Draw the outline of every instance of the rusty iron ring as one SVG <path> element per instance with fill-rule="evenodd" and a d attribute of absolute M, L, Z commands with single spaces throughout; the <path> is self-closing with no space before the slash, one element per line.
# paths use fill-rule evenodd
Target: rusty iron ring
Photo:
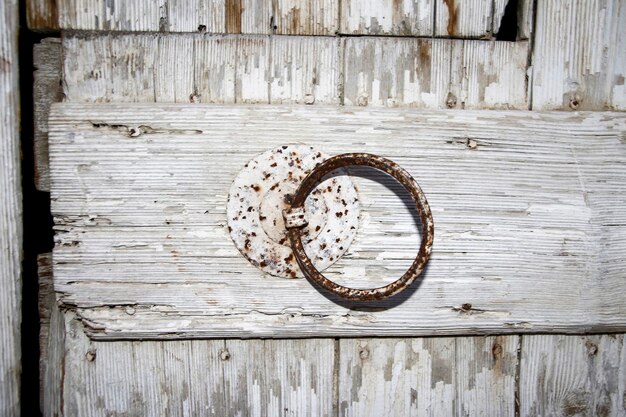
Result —
<path fill-rule="evenodd" d="M 284 212 L 286 226 L 292 249 L 298 263 L 304 275 L 325 289 L 345 299 L 358 301 L 381 300 L 392 296 L 407 288 L 421 273 L 429 260 L 432 248 L 434 232 L 434 224 L 430 208 L 425 196 L 417 183 L 409 173 L 394 162 L 376 155 L 364 153 L 346 153 L 329 158 L 316 167 L 301 183 L 292 199 L 291 209 Z M 419 251 L 413 263 L 400 279 L 382 287 L 367 289 L 356 289 L 340 285 L 328 279 L 315 268 L 305 252 L 300 233 L 306 224 L 304 213 L 304 204 L 309 194 L 324 177 L 336 169 L 351 166 L 368 166 L 387 173 L 398 181 L 410 194 L 415 204 L 421 220 L 422 228 L 422 237 Z"/>

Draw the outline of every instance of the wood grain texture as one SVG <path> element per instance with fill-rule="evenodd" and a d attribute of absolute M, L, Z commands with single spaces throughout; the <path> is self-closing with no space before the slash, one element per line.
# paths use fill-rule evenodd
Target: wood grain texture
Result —
<path fill-rule="evenodd" d="M 48 31 L 54 31 L 59 29 L 58 22 L 57 0 L 29 0 L 25 2 L 27 25 L 30 30 L 47 32 Z"/>
<path fill-rule="evenodd" d="M 467 40 L 455 40 L 364 37 L 346 39 L 344 79 L 344 101 L 346 105 L 432 108 L 459 108 L 474 109 L 489 108 L 524 109 L 528 108 L 526 89 L 526 66 L 528 43 L 490 42 Z"/>
<path fill-rule="evenodd" d="M 305 35 L 328 36 L 335 35 L 339 28 L 339 6 L 340 2 L 331 0 L 276 0 L 272 2 L 274 7 L 273 14 L 272 28 L 272 33 L 284 35 Z"/>
<path fill-rule="evenodd" d="M 59 28 L 64 29 L 106 31 L 165 31 L 169 30 L 167 0 L 122 1 L 118 0 L 57 0 L 59 20 Z"/>
<path fill-rule="evenodd" d="M 624 225 L 626 176 L 619 167 L 626 159 L 623 139 L 625 115 L 617 113 L 584 114 L 509 112 L 416 112 L 398 109 L 365 109 L 312 106 L 88 105 L 59 105 L 51 117 L 52 208 L 56 223 L 55 286 L 65 304 L 76 308 L 93 337 L 280 336 L 372 334 L 411 335 L 487 332 L 619 330 L 626 326 L 622 299 L 614 295 L 623 293 Z M 294 142 L 310 144 L 332 154 L 358 150 L 387 156 L 415 174 L 431 203 L 437 231 L 430 267 L 421 283 L 395 300 L 378 304 L 376 313 L 329 299 L 305 281 L 264 277 L 239 254 L 228 235 L 225 216 L 226 197 L 233 177 L 248 160 L 272 147 Z M 375 286 L 401 275 L 414 257 L 419 240 L 414 218 L 393 182 L 364 174 L 356 179 L 365 213 L 360 233 L 344 261 L 327 271 L 333 279 L 356 286 Z M 127 305 L 135 306 L 133 315 L 126 314 Z"/>
<path fill-rule="evenodd" d="M 329 37 L 324 38 L 306 37 L 275 37 L 271 40 L 270 91 L 270 103 L 296 103 L 313 104 L 317 102 L 321 103 L 338 104 L 340 99 L 339 81 L 340 71 L 339 63 L 340 53 L 340 40 Z"/>
<path fill-rule="evenodd" d="M 39 336 L 39 364 L 40 386 L 40 409 L 44 411 L 45 405 L 45 391 L 47 382 L 45 377 L 49 354 L 48 353 L 48 347 L 50 343 L 50 335 L 51 319 L 54 311 L 57 307 L 55 294 L 53 286 L 52 269 L 52 253 L 48 253 L 37 256 L 39 284 L 38 300 L 39 322 L 40 329 Z"/>
<path fill-rule="evenodd" d="M 226 0 L 170 0 L 166 1 L 167 23 L 166 27 L 168 32 L 184 32 L 217 33 L 224 33 L 226 26 L 226 18 L 225 7 L 229 2 Z"/>
<path fill-rule="evenodd" d="M 335 341 L 330 339 L 294 340 L 212 340 L 96 342 L 87 338 L 79 321 L 70 313 L 65 315 L 66 336 L 64 359 L 60 362 L 64 372 L 61 415 L 69 416 L 152 415 L 183 416 L 267 416 L 300 415 L 332 416 L 334 407 Z"/>
<path fill-rule="evenodd" d="M 435 21 L 434 34 L 437 37 L 470 38 L 490 38 L 493 32 L 494 8 L 494 2 L 490 0 L 434 0 L 436 13 Z"/>
<path fill-rule="evenodd" d="M 538 2 L 532 77 L 532 109 L 537 110 L 604 110 L 609 109 L 626 110 L 626 89 L 625 85 L 626 67 L 626 3 L 620 0 L 598 1 L 572 1 L 561 0 L 557 1 Z"/>
<path fill-rule="evenodd" d="M 485 337 L 387 339 L 341 339 L 340 344 L 339 395 L 339 416 L 463 416 L 470 415 L 493 416 L 515 416 L 515 380 L 517 369 L 519 336 L 491 336 Z"/>
<path fill-rule="evenodd" d="M 379 1 L 365 0 L 347 0 L 342 2 L 340 33 L 346 34 L 375 35 L 429 36 L 433 36 L 434 8 L 434 0 L 413 0 L 401 2 L 390 0 Z"/>
<path fill-rule="evenodd" d="M 48 116 L 51 103 L 61 101 L 63 97 L 61 82 L 61 43 L 59 38 L 46 38 L 40 43 L 34 45 L 33 52 L 33 61 L 35 69 L 33 77 L 34 129 L 34 136 L 35 186 L 40 191 L 49 191 L 48 150 Z"/>
<path fill-rule="evenodd" d="M 623 416 L 626 411 L 624 400 L 626 393 L 626 350 L 623 333 L 612 335 L 558 336 L 536 335 L 523 337 L 520 377 L 520 416 L 525 417 L 548 416 Z"/>
<path fill-rule="evenodd" d="M 19 401 L 21 364 L 21 345 L 20 341 L 21 309 L 22 208 L 19 123 L 20 119 L 18 73 L 18 2 L 14 0 L 7 0 L 0 3 L 0 24 L 2 28 L 0 32 L 0 289 L 0 416 L 20 416 Z"/>
<path fill-rule="evenodd" d="M 526 74 L 528 42 L 490 42 L 467 40 L 443 40 L 379 37 L 358 37 L 341 40 L 330 37 L 276 37 L 247 35 L 155 34 L 126 34 L 128 35 L 69 36 L 64 39 L 64 94 L 68 101 L 111 102 L 276 103 L 335 104 L 430 108 L 505 109 L 528 109 Z"/>

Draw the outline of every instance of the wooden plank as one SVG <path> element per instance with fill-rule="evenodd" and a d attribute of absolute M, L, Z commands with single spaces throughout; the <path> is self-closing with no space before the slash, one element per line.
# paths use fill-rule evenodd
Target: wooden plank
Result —
<path fill-rule="evenodd" d="M 558 336 L 535 335 L 523 337 L 520 376 L 520 417 L 545 415 L 582 416 L 623 416 L 625 411 L 624 402 L 626 372 L 626 352 L 623 333 L 614 335 Z"/>
<path fill-rule="evenodd" d="M 103 0 L 57 0 L 59 20 L 59 27 L 66 30 L 125 31 L 168 31 L 168 8 L 166 0 L 131 2 L 127 2 Z"/>
<path fill-rule="evenodd" d="M 413 0 L 402 2 L 390 0 L 381 1 L 363 0 L 347 0 L 342 2 L 340 33 L 345 34 L 376 35 L 428 36 L 433 36 L 434 8 L 435 0 Z"/>
<path fill-rule="evenodd" d="M 58 233 L 55 254 L 55 285 L 66 305 L 78 308 L 93 337 L 247 336 L 284 336 L 368 334 L 411 335 L 487 332 L 621 330 L 626 323 L 622 300 L 623 274 L 626 173 L 615 168 L 626 160 L 623 140 L 625 116 L 619 113 L 580 114 L 512 112 L 417 112 L 399 109 L 366 109 L 311 106 L 100 105 L 59 104 L 51 118 L 52 205 Z M 432 204 L 437 234 L 428 273 L 415 289 L 394 300 L 378 304 L 385 311 L 350 311 L 345 304 L 332 302 L 305 281 L 265 277 L 239 254 L 228 235 L 225 216 L 226 198 L 233 178 L 248 160 L 270 148 L 293 142 L 297 130 L 299 143 L 308 143 L 332 155 L 357 149 L 390 157 L 415 174 Z M 355 178 L 367 214 L 361 237 L 351 248 L 345 263 L 327 271 L 335 277 L 361 277 L 350 285 L 375 286 L 402 274 L 416 254 L 419 234 L 411 213 L 388 181 Z M 127 315 L 124 305 L 138 305 L 135 314 Z"/>
<path fill-rule="evenodd" d="M 306 37 L 274 37 L 271 41 L 270 89 L 270 103 L 301 103 L 312 104 L 316 102 L 339 104 L 339 83 L 340 69 L 338 64 L 340 51 L 340 40 L 329 37 L 324 38 Z"/>
<path fill-rule="evenodd" d="M 344 101 L 346 105 L 432 108 L 456 108 L 476 109 L 487 108 L 524 109 L 528 107 L 526 93 L 526 65 L 528 49 L 528 42 L 490 42 L 466 40 L 409 39 L 363 37 L 346 39 Z"/>
<path fill-rule="evenodd" d="M 21 191 L 19 122 L 20 118 L 18 74 L 18 2 L 14 0 L 0 2 L 0 25 L 4 28 L 0 32 L 0 219 L 0 294 L 0 360 L 0 415 L 19 416 L 20 371 L 21 345 L 20 341 L 21 309 L 22 199 Z"/>
<path fill-rule="evenodd" d="M 39 351 L 40 355 L 39 362 L 40 388 L 40 409 L 44 411 L 45 405 L 45 386 L 47 382 L 45 377 L 46 373 L 46 368 L 49 355 L 48 350 L 50 335 L 50 323 L 53 312 L 57 307 L 55 293 L 53 288 L 52 267 L 52 253 L 46 253 L 38 256 L 37 260 L 38 264 L 39 289 L 38 296 L 39 326 L 40 326 L 39 341 Z"/>
<path fill-rule="evenodd" d="M 468 415 L 515 416 L 515 384 L 518 342 L 519 336 L 392 339 L 341 339 L 340 344 L 339 392 L 339 416 L 437 416 Z"/>
<path fill-rule="evenodd" d="M 113 101 L 233 103 L 319 103 L 336 104 L 342 100 L 348 105 L 397 106 L 427 108 L 489 108 L 524 109 L 528 108 L 526 90 L 526 68 L 528 42 L 495 42 L 367 37 L 350 38 L 342 41 L 328 37 L 280 37 L 221 35 L 178 34 L 174 35 L 106 35 L 95 37 L 72 36 L 64 40 L 65 58 L 64 62 L 65 96 L 68 101 Z M 114 57 L 113 50 L 120 51 L 121 57 Z"/>
<path fill-rule="evenodd" d="M 626 92 L 624 85 L 626 62 L 626 36 L 623 29 L 626 22 L 626 4 L 621 0 L 597 1 L 574 1 L 560 0 L 547 2 L 538 2 L 532 77 L 532 109 L 537 110 L 604 110 L 609 109 L 622 110 L 626 109 Z"/>
<path fill-rule="evenodd" d="M 165 3 L 167 8 L 167 31 L 172 32 L 188 32 L 211 33 L 224 33 L 226 28 L 226 19 L 225 6 L 228 2 L 225 0 L 169 0 Z M 152 2 L 144 2 L 149 8 Z"/>
<path fill-rule="evenodd" d="M 40 352 L 40 410 L 44 416 L 63 416 L 64 392 L 63 386 L 66 369 L 65 359 L 66 355 L 65 346 L 66 333 L 64 315 L 60 310 L 52 293 L 50 297 L 40 298 L 43 302 L 49 303 L 43 308 L 50 312 L 48 331 L 44 330 L 45 322 L 41 322 L 42 326 L 40 345 L 42 348 Z M 52 285 L 52 276 L 45 276 L 51 272 L 46 268 L 42 268 L 40 263 L 40 277 L 45 283 L 48 278 Z M 51 262 L 51 254 L 43 255 L 43 259 L 48 258 Z M 47 340 L 42 339 L 47 336 Z"/>
<path fill-rule="evenodd" d="M 46 38 L 40 43 L 33 46 L 33 59 L 35 70 L 33 78 L 34 130 L 35 187 L 40 191 L 49 191 L 48 142 L 47 138 L 48 132 L 48 116 L 51 103 L 62 101 L 61 72 L 61 44 L 59 38 Z"/>
<path fill-rule="evenodd" d="M 273 20 L 271 26 L 272 32 L 276 34 L 287 35 L 302 35 L 333 36 L 338 30 L 339 24 L 339 2 L 331 0 L 277 0 L 272 2 L 274 9 L 272 14 Z"/>
<path fill-rule="evenodd" d="M 334 403 L 335 341 L 330 339 L 296 340 L 226 340 L 138 341 L 100 342 L 88 340 L 79 322 L 69 312 L 65 317 L 67 336 L 63 359 L 60 363 L 64 373 L 62 390 L 56 393 L 63 408 L 61 415 L 83 415 L 98 416 L 121 415 L 164 415 L 173 416 L 206 415 L 210 416 L 241 415 L 275 416 L 284 415 L 303 415 L 332 416 Z"/>
<path fill-rule="evenodd" d="M 57 0 L 29 0 L 25 2 L 27 22 L 27 25 L 30 30 L 37 31 L 54 31 L 59 29 L 58 23 Z"/>
<path fill-rule="evenodd" d="M 492 0 L 435 0 L 435 6 L 436 14 L 435 19 L 434 36 L 439 37 L 468 38 L 491 38 L 493 29 L 494 9 Z"/>

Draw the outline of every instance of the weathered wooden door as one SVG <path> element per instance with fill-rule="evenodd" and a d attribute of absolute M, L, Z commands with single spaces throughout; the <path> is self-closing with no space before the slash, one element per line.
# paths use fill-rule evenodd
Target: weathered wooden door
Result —
<path fill-rule="evenodd" d="M 626 227 L 626 115 L 626 3 L 620 0 L 592 1 L 415 0 L 407 2 L 229 1 L 82 1 L 29 2 L 31 27 L 59 27 L 62 39 L 47 39 L 35 48 L 38 188 L 51 191 L 56 237 L 54 253 L 40 256 L 43 317 L 42 413 L 52 416 L 133 415 L 489 416 L 626 415 L 625 283 Z M 317 146 L 329 154 L 365 150 L 394 159 L 415 176 L 431 201 L 436 231 L 432 262 L 418 284 L 395 301 L 362 305 L 331 299 L 305 281 L 270 277 L 247 263 L 230 240 L 225 209 L 230 183 L 247 161 L 266 150 L 295 143 Z M 401 272 L 413 257 L 414 221 L 393 183 L 354 176 L 362 206 L 358 233 L 344 263 L 330 270 L 338 279 L 361 278 L 352 284 L 369 286 Z M 61 85 L 63 103 L 49 107 Z"/>

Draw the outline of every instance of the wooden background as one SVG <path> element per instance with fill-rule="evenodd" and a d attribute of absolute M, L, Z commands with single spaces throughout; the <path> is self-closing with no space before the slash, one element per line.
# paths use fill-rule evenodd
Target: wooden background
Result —
<path fill-rule="evenodd" d="M 36 91 L 38 186 L 49 190 L 46 136 L 48 103 L 60 98 L 73 103 L 95 102 L 280 103 L 407 107 L 419 109 L 625 110 L 626 4 L 619 0 L 591 1 L 519 1 L 517 42 L 494 42 L 507 2 L 474 0 L 393 1 L 209 1 L 111 2 L 99 1 L 28 1 L 29 25 L 34 29 L 63 31 L 63 41 L 49 40 L 37 46 Z M 132 341 L 105 342 L 90 340 L 72 309 L 57 309 L 52 291 L 42 291 L 43 407 L 46 415 L 367 415 L 620 416 L 626 414 L 626 352 L 623 333 L 567 336 L 559 334 L 401 338 L 340 339 Z M 50 288 L 50 258 L 41 256 L 41 288 Z"/>

